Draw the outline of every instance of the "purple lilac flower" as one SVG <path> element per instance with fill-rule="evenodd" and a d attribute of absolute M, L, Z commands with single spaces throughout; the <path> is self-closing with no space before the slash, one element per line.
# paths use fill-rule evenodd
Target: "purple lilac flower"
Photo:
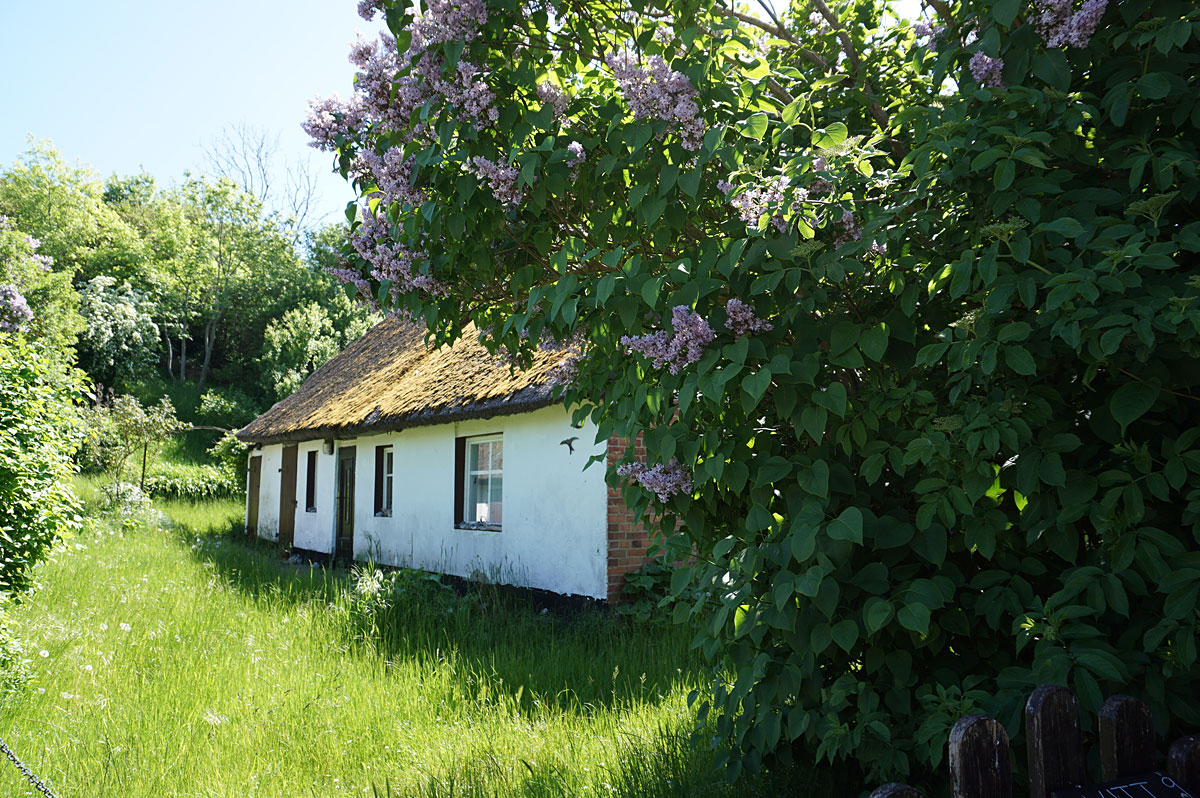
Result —
<path fill-rule="evenodd" d="M 512 166 L 499 164 L 483 157 L 478 156 L 471 159 L 467 166 L 468 170 L 482 182 L 486 182 L 492 194 L 503 205 L 512 209 L 519 206 L 523 199 L 524 193 L 518 186 L 519 170 Z"/>
<path fill-rule="evenodd" d="M 707 345 L 715 339 L 715 333 L 705 319 L 685 305 L 678 305 L 673 310 L 672 324 L 673 332 L 663 330 L 640 336 L 623 336 L 619 341 L 629 352 L 636 352 L 650 359 L 655 368 L 666 366 L 672 374 L 677 374 L 688 364 L 696 362 L 702 357 Z"/>
<path fill-rule="evenodd" d="M 8 217 L 0 213 L 0 231 L 6 231 L 10 229 L 10 221 Z"/>
<path fill-rule="evenodd" d="M 839 247 L 851 241 L 859 241 L 862 237 L 862 228 L 851 210 L 844 210 L 842 216 L 837 225 L 841 229 L 834 242 L 835 247 Z"/>
<path fill-rule="evenodd" d="M 411 250 L 392 240 L 391 225 L 383 212 L 374 213 L 367 209 L 363 209 L 363 223 L 351 233 L 350 241 L 357 254 L 372 266 L 371 276 L 380 281 L 390 281 L 393 298 L 404 292 L 418 290 L 435 295 L 444 295 L 448 287 L 434 278 L 416 270 L 419 264 L 429 258 L 425 252 Z"/>
<path fill-rule="evenodd" d="M 412 46 L 414 50 L 450 41 L 460 41 L 469 42 L 478 36 L 479 30 L 487 21 L 487 10 L 482 0 L 426 0 L 426 12 L 411 25 L 412 36 Z"/>
<path fill-rule="evenodd" d="M 303 123 L 302 127 L 311 139 L 310 146 L 318 149 L 332 152 L 337 150 L 337 138 L 342 137 L 351 137 L 359 130 L 363 123 L 361 99 L 357 94 L 349 101 L 343 102 L 336 94 L 329 98 L 323 99 L 318 97 L 311 100 L 307 121 Z"/>
<path fill-rule="evenodd" d="M 996 58 L 992 58 L 981 52 L 976 52 L 970 60 L 969 67 L 974 79 L 984 85 L 996 88 L 1005 88 L 1002 79 L 1002 71 L 1004 67 L 1004 60 Z"/>
<path fill-rule="evenodd" d="M 617 475 L 634 480 L 645 489 L 656 494 L 660 503 L 666 503 L 673 495 L 691 493 L 693 486 L 691 475 L 674 457 L 666 463 L 648 467 L 644 463 L 634 462 L 618 466 Z"/>
<path fill-rule="evenodd" d="M 604 59 L 613 72 L 618 84 L 636 119 L 659 119 L 667 122 L 679 134 L 682 146 L 694 152 L 700 148 L 706 125 L 697 103 L 699 94 L 685 75 L 671 69 L 660 56 L 650 56 L 646 69 L 639 66 L 633 55 L 627 52 Z"/>
<path fill-rule="evenodd" d="M 561 88 L 551 81 L 545 81 L 537 85 L 537 95 L 540 101 L 553 107 L 553 118 L 557 119 L 565 114 L 570 100 L 567 95 Z"/>
<path fill-rule="evenodd" d="M 53 268 L 54 261 L 52 256 L 34 253 L 31 257 L 38 264 L 42 271 L 48 272 Z"/>
<path fill-rule="evenodd" d="M 749 187 L 729 199 L 730 204 L 737 208 L 742 221 L 753 229 L 757 229 L 761 218 L 765 214 L 770 216 L 770 222 L 779 233 L 786 233 L 790 226 L 784 214 L 789 205 L 785 196 L 790 184 L 789 178 L 781 176 Z M 790 208 L 793 212 L 798 212 L 802 202 L 810 195 L 806 189 L 798 188 L 793 190 Z M 727 196 L 736 188 L 726 181 L 722 180 L 717 185 Z"/>
<path fill-rule="evenodd" d="M 33 314 L 26 301 L 15 285 L 9 284 L 0 284 L 0 332 L 19 333 L 24 329 L 28 322 L 32 320 Z"/>
<path fill-rule="evenodd" d="M 1035 27 L 1047 47 L 1056 48 L 1065 46 L 1086 47 L 1107 7 L 1108 0 L 1085 0 L 1078 11 L 1073 10 L 1073 0 L 1042 0 L 1035 9 L 1036 13 L 1033 18 Z"/>
<path fill-rule="evenodd" d="M 725 326 L 738 338 L 753 333 L 767 332 L 773 329 L 773 325 L 764 319 L 758 318 L 752 306 L 737 298 L 730 298 L 726 305 L 726 317 Z"/>
<path fill-rule="evenodd" d="M 580 166 L 586 161 L 586 153 L 582 145 L 577 141 L 571 141 L 567 148 L 569 156 L 566 162 L 570 170 L 571 179 L 573 180 L 577 178 Z"/>
<path fill-rule="evenodd" d="M 945 31 L 945 26 L 939 25 L 935 26 L 926 21 L 922 20 L 915 23 L 912 27 L 916 37 L 928 40 L 933 40 L 938 38 Z"/>
<path fill-rule="evenodd" d="M 390 204 L 395 201 L 414 206 L 422 205 L 428 198 L 426 193 L 412 185 L 412 169 L 416 161 L 413 157 L 405 158 L 403 149 L 393 146 L 381 157 L 373 150 L 365 150 L 359 153 L 352 164 L 351 171 L 363 185 L 373 184 L 377 186 L 385 204 Z"/>
<path fill-rule="evenodd" d="M 367 21 L 371 21 L 377 12 L 383 11 L 383 0 L 361 0 L 358 4 L 358 12 L 360 16 Z"/>

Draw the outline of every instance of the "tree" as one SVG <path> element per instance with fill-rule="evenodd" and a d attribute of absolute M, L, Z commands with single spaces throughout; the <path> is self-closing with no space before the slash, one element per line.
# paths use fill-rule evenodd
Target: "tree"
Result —
<path fill-rule="evenodd" d="M 54 259 L 41 252 L 42 242 L 16 227 L 14 220 L 0 215 L 0 287 L 0 293 L 6 294 L 11 301 L 23 306 L 20 314 L 24 320 L 17 326 L 26 334 L 26 338 L 41 343 L 43 356 L 58 369 L 65 369 L 74 362 L 74 345 L 84 324 L 79 312 L 79 296 L 72 286 L 69 273 L 53 270 Z"/>
<path fill-rule="evenodd" d="M 247 193 L 256 197 L 279 218 L 284 228 L 290 231 L 292 243 L 297 243 L 312 220 L 313 205 L 317 190 L 315 173 L 307 159 L 296 159 L 283 162 L 279 154 L 279 137 L 246 123 L 225 126 L 218 138 L 204 148 L 210 171 L 214 176 L 230 180 Z"/>
<path fill-rule="evenodd" d="M 757 16 L 712 2 L 639 2 L 630 7 L 559 0 L 528 9 L 510 1 L 431 0 L 415 18 L 403 3 L 363 0 L 366 17 L 382 11 L 392 35 L 354 45 L 355 94 L 315 103 L 305 127 L 362 195 L 341 276 L 386 305 L 421 316 L 440 342 L 454 339 L 473 320 L 487 345 L 524 357 L 534 345 L 571 346 L 582 354 L 561 396 L 608 435 L 644 435 L 647 462 L 623 462 L 611 476 L 636 508 L 652 511 L 669 556 L 695 551 L 694 565 L 676 574 L 679 614 L 697 622 L 699 646 L 721 665 L 699 715 L 714 714 L 733 772 L 797 754 L 858 762 L 872 779 L 927 771 L 938 764 L 949 723 L 966 710 L 994 712 L 1016 733 L 1024 694 L 1039 681 L 1070 684 L 1093 711 L 1104 693 L 1135 692 L 1179 726 L 1200 722 L 1196 696 L 1200 518 L 1200 412 L 1200 287 L 1191 275 L 1199 248 L 1195 66 L 1200 55 L 1195 4 L 1176 1 L 931 2 L 933 19 L 894 26 L 886 2 L 794 4 L 783 16 Z"/>
<path fill-rule="evenodd" d="M 114 496 L 120 499 L 124 492 L 123 474 L 130 458 L 140 449 L 142 454 L 142 463 L 140 485 L 144 489 L 147 461 L 151 448 L 169 436 L 190 429 L 190 425 L 183 424 L 177 419 L 173 405 L 168 397 L 164 397 L 154 406 L 146 408 L 132 395 L 108 395 L 98 394 L 94 405 L 84 411 L 85 444 L 90 450 L 90 459 L 112 476 Z"/>
<path fill-rule="evenodd" d="M 343 308 L 343 315 L 351 319 L 351 324 L 338 328 L 326 310 L 318 303 L 309 303 L 289 310 L 266 329 L 261 360 L 261 382 L 265 394 L 277 401 L 295 392 L 310 374 L 339 353 L 352 342 L 365 333 L 369 325 L 361 315 L 352 314 L 349 307 Z M 342 294 L 340 304 L 348 307 L 349 301 Z"/>
<path fill-rule="evenodd" d="M 114 277 L 99 276 L 88 281 L 81 294 L 81 309 L 86 325 L 79 342 L 79 364 L 97 381 L 111 385 L 126 384 L 151 368 L 157 359 L 159 329 L 152 319 L 154 309 L 149 301 L 126 282 L 118 286 Z"/>
<path fill-rule="evenodd" d="M 79 381 L 66 379 L 45 357 L 43 352 L 19 335 L 0 331 L 0 542 L 0 595 L 25 589 L 29 582 L 29 570 L 46 557 L 56 540 L 64 533 L 79 526 L 78 505 L 70 487 L 71 457 L 79 442 L 72 406 Z"/>

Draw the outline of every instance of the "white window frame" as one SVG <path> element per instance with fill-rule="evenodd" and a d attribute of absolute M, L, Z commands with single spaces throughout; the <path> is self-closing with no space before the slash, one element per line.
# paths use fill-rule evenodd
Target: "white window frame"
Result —
<path fill-rule="evenodd" d="M 383 463 L 383 472 L 382 487 L 383 491 L 382 512 L 385 517 L 391 517 L 393 511 L 394 467 L 394 446 L 389 445 L 384 447 Z"/>
<path fill-rule="evenodd" d="M 490 503 L 491 479 L 498 477 L 502 480 L 498 504 L 501 508 L 501 517 L 503 513 L 503 437 L 501 433 L 467 437 L 465 441 L 465 454 L 464 473 L 460 476 L 464 480 L 463 489 L 464 502 L 463 518 L 466 525 L 500 531 L 503 523 L 481 522 L 475 520 L 475 513 L 472 505 L 471 478 L 481 476 L 489 477 L 489 505 Z M 477 460 L 473 455 L 474 448 L 484 443 L 501 445 L 501 469 L 473 469 L 472 464 Z"/>

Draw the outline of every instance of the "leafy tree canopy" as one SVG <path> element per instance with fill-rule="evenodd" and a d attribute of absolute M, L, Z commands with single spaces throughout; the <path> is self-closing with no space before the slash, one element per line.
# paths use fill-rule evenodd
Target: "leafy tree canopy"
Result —
<path fill-rule="evenodd" d="M 1105 693 L 1136 692 L 1175 724 L 1200 724 L 1196 640 L 1200 586 L 1200 448 L 1196 181 L 1200 11 L 1183 0 L 934 1 L 919 26 L 895 25 L 887 2 L 796 3 L 779 19 L 700 0 L 610 4 L 572 0 L 431 0 L 417 17 L 390 0 L 362 0 L 363 15 L 383 14 L 391 35 L 354 44 L 355 90 L 350 99 L 315 102 L 306 129 L 362 194 L 339 276 L 382 303 L 421 316 L 439 340 L 453 339 L 471 319 L 491 346 L 523 357 L 534 345 L 571 346 L 581 355 L 562 397 L 608 434 L 644 435 L 648 463 L 621 463 L 628 501 L 653 513 L 669 552 L 699 555 L 673 579 L 680 615 L 698 623 L 698 643 L 732 674 L 699 699 L 701 714 L 716 713 L 734 772 L 801 750 L 834 760 L 853 759 L 876 779 L 937 766 L 949 723 L 972 708 L 997 713 L 1015 733 L 1024 694 L 1041 681 L 1072 685 L 1092 711 Z"/>

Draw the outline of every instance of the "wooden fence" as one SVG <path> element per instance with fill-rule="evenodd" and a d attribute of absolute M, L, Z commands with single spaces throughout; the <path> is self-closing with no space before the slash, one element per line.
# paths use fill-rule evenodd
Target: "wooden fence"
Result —
<path fill-rule="evenodd" d="M 1174 742 L 1167 753 L 1165 773 L 1152 784 L 1134 780 L 1124 786 L 1081 788 L 1088 784 L 1077 696 L 1066 688 L 1046 685 L 1035 690 L 1025 706 L 1025 726 L 1030 798 L 1093 796 L 1100 798 L 1138 798 L 1153 796 L 1200 796 L 1200 736 L 1186 736 Z M 984 715 L 971 715 L 958 720 L 949 737 L 949 767 L 954 798 L 1013 798 L 1009 737 L 999 721 Z M 1138 699 L 1120 695 L 1109 698 L 1099 712 L 1098 733 L 1102 783 L 1114 783 L 1155 772 L 1159 767 L 1155 754 L 1152 718 L 1148 707 Z M 870 798 L 925 798 L 923 793 L 905 784 L 890 783 L 873 790 Z"/>

